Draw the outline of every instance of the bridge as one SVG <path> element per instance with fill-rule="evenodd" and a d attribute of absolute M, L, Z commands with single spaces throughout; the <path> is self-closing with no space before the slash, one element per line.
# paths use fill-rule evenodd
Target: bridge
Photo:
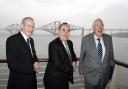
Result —
<path fill-rule="evenodd" d="M 20 25 L 18 24 L 11 24 L 9 25 L 3 29 L 5 30 L 9 32 L 11 33 L 9 34 L 14 34 L 18 32 L 20 28 Z"/>
<path fill-rule="evenodd" d="M 43 30 L 49 32 L 54 35 L 57 35 L 58 33 L 58 29 L 61 23 L 64 23 L 60 21 L 55 21 L 53 22 L 52 22 L 42 26 L 36 28 L 36 30 Z M 8 27 L 3 28 L 8 31 L 12 34 L 13 34 L 19 31 L 20 29 L 20 24 L 12 24 L 10 25 L 6 26 Z M 78 30 L 84 30 L 84 28 L 82 27 L 70 24 L 69 23 L 70 29 L 71 31 Z"/>
<path fill-rule="evenodd" d="M 60 21 L 55 21 L 50 23 L 49 23 L 45 25 L 35 28 L 37 30 L 43 30 L 48 32 L 54 35 L 57 35 L 58 34 L 58 30 L 61 23 L 64 23 Z M 11 34 L 13 34 L 17 33 L 20 29 L 20 24 L 11 24 L 6 27 L 2 29 L 0 29 L 0 30 L 4 30 L 3 29 L 7 31 Z M 89 34 L 91 31 L 91 29 L 87 29 L 87 28 L 74 25 L 73 25 L 69 23 L 70 29 L 70 31 L 74 31 L 77 30 L 81 31 L 81 35 L 84 36 L 86 30 L 87 31 L 88 31 Z M 121 35 L 119 34 L 126 31 L 127 33 L 128 31 L 128 29 L 105 29 L 105 31 L 110 31 L 108 32 L 112 35 L 115 30 L 118 30 L 118 34 L 116 35 Z"/>

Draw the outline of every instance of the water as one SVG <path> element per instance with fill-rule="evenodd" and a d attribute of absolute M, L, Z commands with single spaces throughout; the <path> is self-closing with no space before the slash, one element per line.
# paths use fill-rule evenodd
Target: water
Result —
<path fill-rule="evenodd" d="M 48 48 L 49 42 L 56 38 L 57 37 L 51 34 L 44 34 L 47 32 L 41 31 L 35 31 L 34 35 L 32 36 L 34 40 L 35 44 L 35 48 L 37 53 L 38 58 L 48 58 Z M 116 59 L 121 61 L 126 62 L 128 63 L 127 61 L 128 59 L 127 51 L 128 49 L 128 38 L 125 38 L 113 37 L 113 41 L 114 53 Z M 74 50 L 78 58 L 80 55 L 81 43 L 81 39 L 82 37 L 80 33 L 81 33 L 81 31 L 77 31 L 79 30 L 71 32 L 71 34 L 70 38 L 73 42 L 74 48 Z M 0 59 L 6 59 L 6 40 L 8 36 L 9 38 L 10 34 L 10 33 L 6 31 L 2 30 L 4 31 L 0 31 L 0 43 L 1 41 L 0 48 Z M 84 33 L 85 35 L 89 33 L 89 31 L 85 31 Z M 105 31 L 108 33 L 110 33 L 110 31 Z M 120 31 L 114 31 L 118 33 Z M 79 34 L 76 34 L 77 33 Z"/>

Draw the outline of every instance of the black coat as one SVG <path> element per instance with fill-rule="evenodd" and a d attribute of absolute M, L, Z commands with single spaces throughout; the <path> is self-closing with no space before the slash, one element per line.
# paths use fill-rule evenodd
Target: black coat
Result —
<path fill-rule="evenodd" d="M 36 71 L 35 73 L 34 68 L 33 63 L 37 61 L 38 61 L 35 51 L 33 39 L 31 37 L 30 40 L 33 53 L 33 57 L 32 57 L 31 51 L 29 46 L 23 37 L 20 32 L 8 38 L 6 42 L 6 53 L 8 66 L 10 71 L 9 76 L 7 89 L 37 89 Z"/>
<path fill-rule="evenodd" d="M 69 81 L 73 83 L 73 71 L 72 62 L 70 62 L 68 55 L 62 42 L 60 39 L 61 38 L 56 38 L 56 39 L 51 42 L 50 41 L 49 48 L 49 58 L 47 66 L 45 71 L 44 80 L 45 89 L 69 89 L 69 85 L 68 83 Z M 76 61 L 76 56 L 74 52 L 73 47 L 72 41 L 68 40 L 67 43 L 69 47 L 70 52 L 72 57 L 72 61 Z"/>

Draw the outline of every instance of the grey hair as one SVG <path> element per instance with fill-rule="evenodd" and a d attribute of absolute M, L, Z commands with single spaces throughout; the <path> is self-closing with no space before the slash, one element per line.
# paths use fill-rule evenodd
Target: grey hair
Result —
<path fill-rule="evenodd" d="M 30 20 L 34 22 L 34 19 L 31 17 L 26 17 L 22 19 L 21 24 L 26 24 L 24 23 L 28 20 Z"/>
<path fill-rule="evenodd" d="M 94 28 L 96 24 L 96 23 L 101 22 L 102 24 L 102 26 L 104 26 L 103 22 L 101 18 L 96 18 L 98 19 L 95 19 L 93 23 L 92 28 L 94 31 Z"/>

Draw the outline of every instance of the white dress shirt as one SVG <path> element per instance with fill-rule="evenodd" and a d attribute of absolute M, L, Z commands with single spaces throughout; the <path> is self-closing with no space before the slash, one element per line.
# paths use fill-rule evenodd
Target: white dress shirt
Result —
<path fill-rule="evenodd" d="M 102 61 L 103 61 L 105 54 L 105 49 L 106 51 L 103 39 L 103 37 L 98 38 L 100 37 L 97 37 L 94 33 L 94 38 L 96 45 L 97 51 L 98 49 L 98 43 L 99 41 L 97 39 L 99 38 L 100 39 L 100 42 L 102 46 L 102 51 L 103 53 L 101 62 Z"/>

